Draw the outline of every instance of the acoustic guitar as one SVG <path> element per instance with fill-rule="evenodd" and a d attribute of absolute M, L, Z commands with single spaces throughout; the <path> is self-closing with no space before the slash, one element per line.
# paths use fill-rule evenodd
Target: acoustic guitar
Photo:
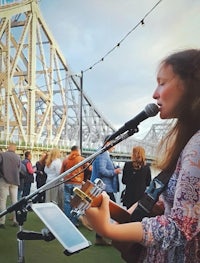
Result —
<path fill-rule="evenodd" d="M 73 213 L 78 214 L 76 215 L 82 214 L 90 207 L 100 207 L 102 200 L 102 193 L 104 189 L 104 183 L 99 179 L 94 183 L 88 180 L 83 184 L 81 188 L 74 188 L 74 192 L 75 194 L 71 201 L 71 205 L 73 208 Z M 141 251 L 142 245 L 137 243 L 129 242 L 123 242 L 113 241 L 112 243 L 114 247 L 120 251 L 123 259 L 128 263 L 136 263 Z M 125 209 L 116 203 L 111 200 L 110 199 L 109 204 L 110 215 L 112 219 L 119 223 L 127 223 L 133 221 L 133 216 Z M 150 216 L 154 216 L 163 213 L 163 208 L 159 205 L 155 205 Z"/>

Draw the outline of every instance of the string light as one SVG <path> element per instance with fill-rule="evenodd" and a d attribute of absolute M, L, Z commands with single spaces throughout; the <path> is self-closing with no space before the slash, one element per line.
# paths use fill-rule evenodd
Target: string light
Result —
<path fill-rule="evenodd" d="M 84 73 L 88 71 L 93 69 L 95 66 L 101 62 L 103 62 L 105 58 L 117 48 L 120 47 L 121 44 L 139 25 L 143 25 L 142 26 L 145 24 L 144 21 L 146 17 L 152 13 L 155 8 L 163 1 L 161 0 L 160 0 L 148 11 L 140 21 L 140 22 L 137 23 L 123 38 L 110 50 L 99 60 L 92 65 L 86 69 L 81 72 Z M 70 77 L 67 77 L 57 81 L 55 79 L 52 84 L 56 85 L 57 84 L 62 81 L 67 79 Z M 40 88 L 46 86 L 48 85 L 43 85 L 45 86 L 41 86 Z M 73 75 L 76 76 L 78 75 Z"/>
<path fill-rule="evenodd" d="M 161 0 L 157 2 L 144 16 L 141 21 L 137 23 L 116 45 L 104 55 L 101 59 L 96 62 L 91 66 L 84 70 L 83 69 L 83 73 L 88 71 L 92 69 L 98 64 L 101 62 L 103 62 L 105 58 L 117 48 L 120 47 L 121 43 L 136 29 L 139 25 L 143 25 L 142 26 L 145 24 L 144 21 L 147 16 L 163 1 Z"/>

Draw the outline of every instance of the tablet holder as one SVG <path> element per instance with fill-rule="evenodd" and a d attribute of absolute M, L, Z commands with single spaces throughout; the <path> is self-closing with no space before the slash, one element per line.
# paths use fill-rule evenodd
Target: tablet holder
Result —
<path fill-rule="evenodd" d="M 28 231 L 28 230 L 19 231 L 17 234 L 17 238 L 20 240 L 43 240 L 48 242 L 54 240 L 55 238 L 53 234 L 46 228 L 43 228 L 41 231 L 41 232 Z"/>

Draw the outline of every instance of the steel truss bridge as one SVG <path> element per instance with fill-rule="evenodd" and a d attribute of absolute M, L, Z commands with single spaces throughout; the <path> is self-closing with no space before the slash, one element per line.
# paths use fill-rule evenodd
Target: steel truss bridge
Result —
<path fill-rule="evenodd" d="M 81 88 L 81 76 L 78 76 L 72 72 L 67 62 L 40 12 L 37 0 L 32 0 L 10 1 L 0 0 L 0 145 L 7 145 L 10 141 L 15 142 L 22 148 L 35 149 L 46 149 L 54 147 L 59 147 L 65 150 L 75 144 L 79 144 L 81 139 L 82 149 L 88 154 L 100 146 L 105 135 L 113 133 L 116 129 L 102 115 L 96 108 L 94 104 L 87 95 Z M 123 158 L 130 155 L 132 147 L 139 144 L 143 146 L 150 157 L 154 156 L 155 146 L 163 135 L 164 128 L 162 124 L 155 124 L 151 128 L 147 135 L 143 139 L 139 141 L 129 138 L 116 146 L 116 156 Z"/>

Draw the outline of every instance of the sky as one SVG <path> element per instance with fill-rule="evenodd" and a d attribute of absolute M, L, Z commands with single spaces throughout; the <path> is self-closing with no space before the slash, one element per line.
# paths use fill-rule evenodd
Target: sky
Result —
<path fill-rule="evenodd" d="M 83 88 L 87 95 L 93 102 L 100 113 L 117 129 L 144 109 L 147 104 L 152 103 L 156 103 L 152 98 L 153 91 L 156 87 L 156 74 L 159 63 L 165 56 L 175 51 L 190 48 L 200 48 L 200 0 L 97 0 L 40 0 L 39 4 L 41 12 L 61 51 L 66 59 L 68 65 L 74 74 L 79 74 L 83 70 Z M 150 128 L 152 124 L 160 123 L 159 114 L 142 122 L 139 126 L 139 136 L 145 135 Z M 158 2 L 158 4 L 152 12 L 150 12 L 144 20 L 144 24 L 140 23 L 145 16 Z M 114 49 L 119 42 L 120 42 L 120 46 Z M 101 62 L 94 65 L 97 61 Z M 92 69 L 86 70 L 92 66 Z M 120 41 L 125 37 L 121 43 Z"/>

